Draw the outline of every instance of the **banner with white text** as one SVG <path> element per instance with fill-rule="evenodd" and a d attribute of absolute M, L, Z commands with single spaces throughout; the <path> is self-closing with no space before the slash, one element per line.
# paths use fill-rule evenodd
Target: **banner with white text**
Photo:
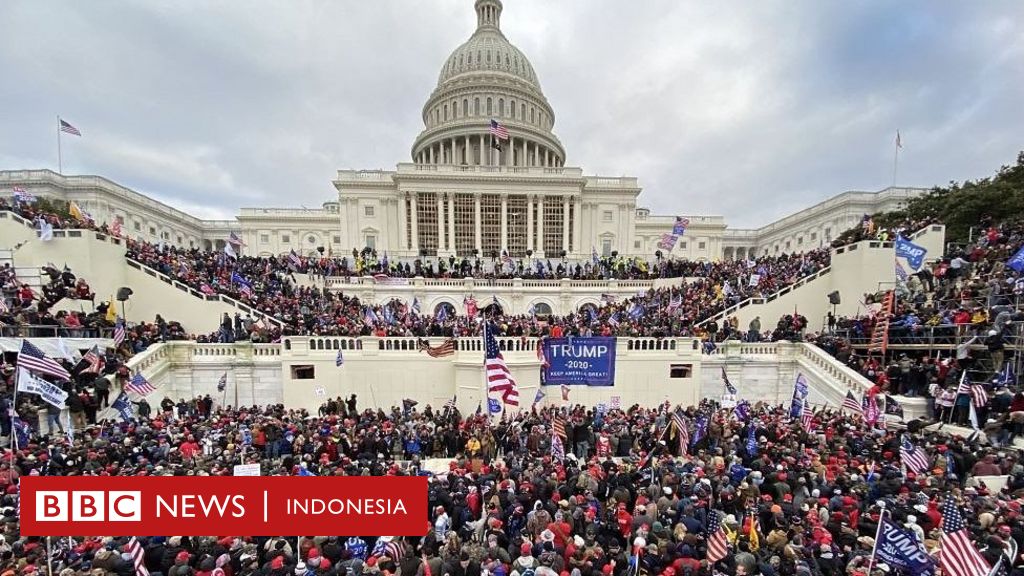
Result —
<path fill-rule="evenodd" d="M 577 337 L 571 338 L 545 339 L 543 344 L 545 356 L 550 366 L 543 370 L 543 385 L 568 385 L 613 386 L 615 373 L 616 337 Z"/>

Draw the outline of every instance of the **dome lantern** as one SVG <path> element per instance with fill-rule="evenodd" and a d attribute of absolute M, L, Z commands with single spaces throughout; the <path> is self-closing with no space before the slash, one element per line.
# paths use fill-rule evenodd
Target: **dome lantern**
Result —
<path fill-rule="evenodd" d="M 502 7 L 500 0 L 477 0 L 475 6 L 478 22 L 478 30 L 485 27 L 489 27 L 500 30 L 500 18 Z"/>

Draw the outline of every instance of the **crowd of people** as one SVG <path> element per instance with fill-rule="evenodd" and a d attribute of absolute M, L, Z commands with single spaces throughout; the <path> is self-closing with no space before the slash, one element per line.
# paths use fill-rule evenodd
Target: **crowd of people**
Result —
<path fill-rule="evenodd" d="M 605 305 L 559 317 L 500 313 L 500 332 L 511 335 L 536 334 L 552 330 L 565 334 L 615 334 L 627 336 L 699 334 L 696 324 L 728 306 L 751 297 L 772 293 L 829 265 L 830 252 L 827 248 L 796 255 L 768 256 L 742 261 L 700 262 L 659 257 L 654 263 L 619 256 L 595 257 L 585 263 L 552 263 L 547 260 L 498 258 L 489 271 L 479 259 L 443 259 L 394 262 L 371 251 L 353 252 L 352 259 L 291 254 L 273 257 L 231 256 L 224 252 L 156 244 L 127 238 L 127 256 L 207 294 L 226 294 L 286 323 L 283 329 L 264 324 L 254 325 L 255 331 L 232 330 L 230 338 L 272 341 L 284 334 L 363 335 L 476 335 L 480 331 L 471 305 L 462 310 L 420 310 L 415 302 L 395 301 L 373 305 L 361 303 L 358 298 L 297 282 L 295 274 L 342 276 L 352 274 L 398 276 L 456 277 L 483 272 L 484 277 L 523 276 L 527 277 L 624 278 L 683 277 L 697 279 L 683 286 L 654 290 L 616 302 L 609 297 Z M 89 226 L 110 234 L 107 224 L 100 225 L 34 209 L 32 204 L 19 203 L 10 207 L 26 218 L 43 219 L 56 228 Z M 222 341 L 229 335 L 222 329 L 216 337 Z M 480 311 L 490 303 L 481 303 Z"/>
<path fill-rule="evenodd" d="M 183 476 L 230 475 L 235 464 L 259 463 L 263 475 L 429 475 L 430 531 L 415 539 L 348 535 L 214 536 L 139 536 L 150 575 L 301 576 L 448 574 L 481 575 L 740 575 L 887 576 L 897 568 L 870 558 L 882 512 L 900 528 L 918 535 L 925 554 L 938 555 L 943 501 L 951 498 L 967 523 L 974 545 L 991 566 L 1005 555 L 1009 574 L 1017 574 L 1022 567 L 1024 472 L 1017 453 L 989 447 L 978 437 L 954 437 L 921 420 L 908 423 L 906 437 L 926 454 L 928 466 L 915 472 L 900 464 L 900 432 L 836 410 L 818 409 L 809 420 L 790 418 L 787 408 L 757 403 L 744 414 L 706 400 L 682 413 L 691 442 L 680 442 L 668 405 L 599 411 L 584 407 L 534 409 L 501 419 L 430 407 L 382 410 L 359 406 L 356 397 L 331 399 L 315 415 L 278 406 L 218 407 L 208 400 L 164 401 L 129 420 L 77 429 L 73 439 L 30 437 L 0 463 L 4 519 L 0 552 L 0 573 L 27 574 L 48 569 L 63 576 L 129 576 L 135 572 L 123 538 L 53 538 L 50 558 L 44 540 L 18 534 L 17 481 L 25 475 L 104 476 Z M 1002 489 L 977 483 L 973 477 L 1009 475 Z M 423 464 L 431 457 L 450 462 L 442 471 L 429 472 Z M 565 437 L 552 434 L 555 418 L 564 422 Z M 712 550 L 712 537 L 721 537 L 727 553 Z"/>

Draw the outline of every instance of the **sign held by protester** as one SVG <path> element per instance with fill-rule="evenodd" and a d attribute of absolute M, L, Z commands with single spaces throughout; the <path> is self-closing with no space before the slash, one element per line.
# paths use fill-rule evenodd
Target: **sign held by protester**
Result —
<path fill-rule="evenodd" d="M 545 356 L 551 365 L 544 370 L 544 385 L 568 385 L 579 384 L 591 386 L 614 386 L 615 371 L 616 337 L 578 337 L 572 338 L 545 339 L 543 344 Z"/>
<path fill-rule="evenodd" d="M 235 465 L 233 468 L 233 476 L 240 477 L 260 476 L 261 472 L 260 463 L 255 463 L 253 464 L 245 464 Z"/>
<path fill-rule="evenodd" d="M 37 394 L 46 402 L 57 408 L 64 408 L 68 395 L 62 388 L 35 376 L 25 369 L 19 369 L 17 390 L 20 392 Z"/>

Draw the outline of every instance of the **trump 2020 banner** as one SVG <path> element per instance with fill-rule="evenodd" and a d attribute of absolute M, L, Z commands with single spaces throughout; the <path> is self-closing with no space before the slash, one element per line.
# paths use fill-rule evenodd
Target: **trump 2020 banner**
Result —
<path fill-rule="evenodd" d="M 550 366 L 544 370 L 543 381 L 544 385 L 569 385 L 614 386 L 616 339 L 612 337 L 578 337 L 574 338 L 544 339 L 544 352 Z"/>

